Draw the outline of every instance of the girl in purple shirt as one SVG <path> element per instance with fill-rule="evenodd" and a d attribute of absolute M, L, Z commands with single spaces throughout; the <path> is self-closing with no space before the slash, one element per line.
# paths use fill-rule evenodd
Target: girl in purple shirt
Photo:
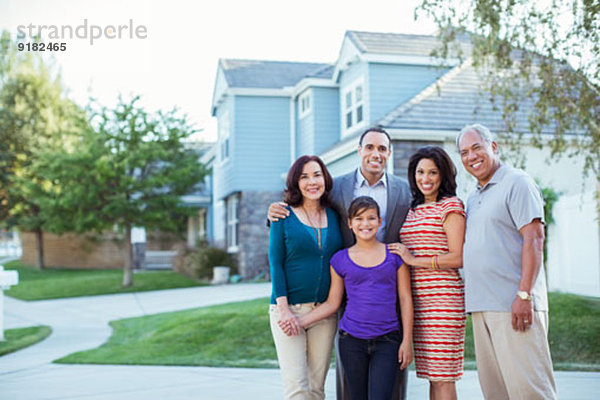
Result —
<path fill-rule="evenodd" d="M 376 234 L 381 222 L 378 204 L 369 196 L 360 196 L 353 201 L 348 209 L 349 225 L 356 238 L 356 244 L 335 254 L 331 259 L 331 284 L 327 301 L 303 316 L 298 321 L 301 327 L 306 327 L 331 315 L 340 308 L 345 290 L 347 295 L 347 305 L 343 316 L 339 323 L 339 352 L 347 374 L 351 400 L 388 400 L 392 396 L 397 367 L 405 369 L 413 360 L 412 343 L 413 311 L 409 270 L 400 257 L 388 251 L 385 244 L 377 241 Z M 399 297 L 403 331 L 399 331 L 395 300 Z M 283 322 L 279 324 L 286 333 L 291 334 L 290 325 Z"/>

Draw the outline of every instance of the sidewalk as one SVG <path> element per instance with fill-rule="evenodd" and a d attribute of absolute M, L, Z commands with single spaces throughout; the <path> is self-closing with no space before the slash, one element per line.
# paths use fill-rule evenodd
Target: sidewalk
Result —
<path fill-rule="evenodd" d="M 270 284 L 239 284 L 213 287 L 190 288 L 149 292 L 30 302 L 26 302 L 5 297 L 5 325 L 7 329 L 42 324 L 53 326 L 53 334 L 46 340 L 34 346 L 0 358 L 0 400 L 108 400 L 235 399 L 250 399 L 273 400 L 281 398 L 281 382 L 278 370 L 192 367 L 76 365 L 51 364 L 53 360 L 73 352 L 97 347 L 107 340 L 111 332 L 107 322 L 111 320 L 198 307 L 268 296 Z M 600 390 L 600 373 L 557 372 L 556 376 L 560 399 L 571 400 L 596 399 Z M 464 377 L 457 385 L 460 399 L 482 399 L 475 371 L 466 371 Z M 428 385 L 411 371 L 409 382 L 409 399 L 428 399 Z M 326 383 L 327 399 L 335 399 L 335 380 L 331 370 Z"/>

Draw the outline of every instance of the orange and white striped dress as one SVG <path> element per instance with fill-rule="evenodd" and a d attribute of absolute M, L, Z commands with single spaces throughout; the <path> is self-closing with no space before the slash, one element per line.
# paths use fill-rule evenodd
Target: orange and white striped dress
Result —
<path fill-rule="evenodd" d="M 433 270 L 429 268 L 411 267 L 411 281 L 414 309 L 414 347 L 417 376 L 432 381 L 457 381 L 462 377 L 463 371 L 465 326 L 464 283 L 457 269 L 449 269 Z M 447 216 L 454 212 L 465 215 L 464 206 L 458 197 L 447 197 L 437 202 L 422 204 L 410 210 L 400 232 L 400 241 L 406 245 L 413 255 L 429 257 L 449 252 L 447 237 L 443 229 L 443 224 Z"/>

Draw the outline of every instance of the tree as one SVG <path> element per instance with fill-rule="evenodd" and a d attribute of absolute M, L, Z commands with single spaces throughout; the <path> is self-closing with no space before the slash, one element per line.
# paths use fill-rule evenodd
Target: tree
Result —
<path fill-rule="evenodd" d="M 423 0 L 415 15 L 423 13 L 433 18 L 438 26 L 441 45 L 434 55 L 445 58 L 455 53 L 461 56 L 459 43 L 468 35 L 472 46 L 471 56 L 475 66 L 488 75 L 483 89 L 491 94 L 491 102 L 502 107 L 502 113 L 508 129 L 503 138 L 514 149 L 518 149 L 524 132 L 516 132 L 513 117 L 518 108 L 528 100 L 534 103 L 534 111 L 528 121 L 533 146 L 541 147 L 543 143 L 550 146 L 553 157 L 564 154 L 581 156 L 585 160 L 584 173 L 593 170 L 596 174 L 600 165 L 600 2 L 596 0 L 553 0 L 541 1 L 519 0 Z M 544 126 L 553 126 L 553 138 L 542 143 L 541 133 Z"/>
<path fill-rule="evenodd" d="M 59 76 L 53 76 L 51 70 L 40 57 L 28 55 L 16 56 L 9 34 L 3 32 L 0 38 L 0 220 L 7 226 L 17 226 L 23 230 L 36 232 L 37 252 L 36 264 L 39 269 L 44 268 L 43 233 L 45 218 L 40 205 L 47 193 L 48 184 L 36 172 L 35 162 L 37 152 L 51 148 L 59 150 L 68 145 L 74 132 L 84 128 L 86 123 L 84 111 L 64 96 Z"/>
<path fill-rule="evenodd" d="M 135 226 L 168 231 L 173 231 L 179 228 L 182 217 L 194 211 L 182 203 L 181 196 L 193 191 L 208 171 L 198 162 L 198 154 L 186 147 L 183 141 L 195 132 L 184 117 L 178 117 L 176 111 L 149 113 L 137 105 L 140 97 L 136 97 L 125 103 L 120 97 L 119 104 L 113 109 L 103 108 L 92 114 L 91 123 L 92 129 L 84 133 L 69 151 L 59 154 L 49 152 L 41 156 L 40 167 L 44 171 L 46 180 L 52 183 L 52 201 L 48 208 L 53 216 L 49 222 L 53 230 L 60 232 L 73 231 L 78 233 L 93 232 L 103 232 L 117 226 L 124 234 L 124 271 L 123 286 L 128 287 L 133 283 L 131 238 L 131 229 Z"/>

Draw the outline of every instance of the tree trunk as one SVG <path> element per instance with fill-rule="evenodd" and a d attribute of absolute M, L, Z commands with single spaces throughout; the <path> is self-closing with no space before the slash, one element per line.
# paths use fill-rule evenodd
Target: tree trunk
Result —
<path fill-rule="evenodd" d="M 130 287 L 133 283 L 132 257 L 131 231 L 131 226 L 127 224 L 126 229 L 126 236 L 124 264 L 124 270 L 123 281 L 122 286 L 125 288 Z"/>
<path fill-rule="evenodd" d="M 40 270 L 45 269 L 44 256 L 43 234 L 43 233 L 42 229 L 37 229 L 35 232 L 36 236 L 37 252 L 36 267 Z"/>

